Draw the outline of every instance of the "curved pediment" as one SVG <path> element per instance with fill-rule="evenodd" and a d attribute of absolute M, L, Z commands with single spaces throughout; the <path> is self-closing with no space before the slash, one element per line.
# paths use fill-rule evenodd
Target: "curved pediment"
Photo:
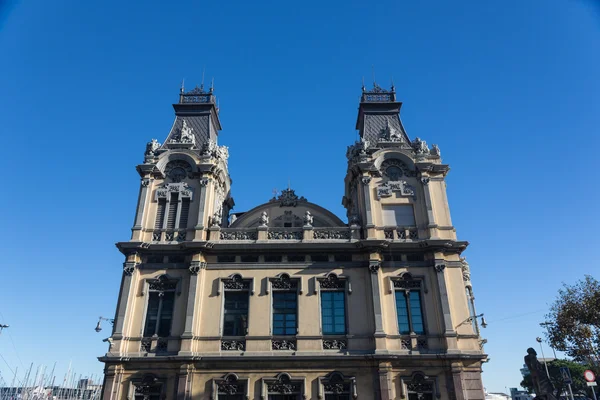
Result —
<path fill-rule="evenodd" d="M 322 207 L 308 201 L 303 197 L 299 197 L 290 189 L 282 191 L 281 195 L 269 201 L 246 212 L 231 222 L 230 228 L 250 228 L 257 227 L 262 224 L 261 219 L 264 212 L 268 218 L 267 227 L 301 227 L 305 225 L 305 217 L 308 211 L 313 220 L 311 225 L 314 227 L 344 227 L 348 225 L 331 212 Z"/>

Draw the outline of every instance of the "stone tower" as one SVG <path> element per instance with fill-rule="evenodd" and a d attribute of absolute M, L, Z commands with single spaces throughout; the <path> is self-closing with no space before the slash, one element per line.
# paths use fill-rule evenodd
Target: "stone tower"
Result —
<path fill-rule="evenodd" d="M 197 88 L 189 92 L 182 90 L 175 108 L 175 121 L 163 145 L 154 140 L 147 144 L 144 163 L 137 167 L 142 182 L 131 240 L 116 244 L 126 259 L 109 351 L 100 360 L 106 364 L 103 400 L 129 399 L 298 400 L 484 399 L 480 369 L 486 358 L 476 316 L 469 266 L 461 254 L 469 243 L 458 240 L 450 218 L 445 182 L 449 167 L 442 163 L 439 148 L 418 138 L 411 140 L 404 129 L 394 87 L 387 91 L 376 85 L 371 89 L 363 88 L 356 126 L 361 139 L 347 149 L 348 166 L 342 202 L 347 211 L 347 222 L 289 189 L 245 212 L 229 213 L 234 204 L 230 191 L 231 181 L 227 170 L 228 149 L 216 143 L 221 127 L 213 91 Z"/>

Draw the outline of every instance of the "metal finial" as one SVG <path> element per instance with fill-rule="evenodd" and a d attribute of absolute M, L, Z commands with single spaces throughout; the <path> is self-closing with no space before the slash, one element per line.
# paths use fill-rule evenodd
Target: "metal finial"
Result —
<path fill-rule="evenodd" d="M 181 84 L 180 92 L 183 93 L 184 93 L 185 90 L 184 87 L 185 78 L 183 78 Z"/>
<path fill-rule="evenodd" d="M 391 80 L 391 90 L 394 91 L 395 91 L 394 80 L 392 75 Z"/>
<path fill-rule="evenodd" d="M 362 91 L 364 92 L 366 90 L 365 85 L 364 75 L 362 78 Z"/>
<path fill-rule="evenodd" d="M 214 76 L 211 80 L 211 85 L 209 91 L 212 92 L 213 92 L 214 88 Z"/>
<path fill-rule="evenodd" d="M 372 73 L 373 85 L 376 86 L 375 74 L 374 69 L 374 64 L 372 64 Z"/>
<path fill-rule="evenodd" d="M 205 69 L 205 67 L 203 67 L 202 77 L 201 84 L 202 89 L 204 86 Z"/>

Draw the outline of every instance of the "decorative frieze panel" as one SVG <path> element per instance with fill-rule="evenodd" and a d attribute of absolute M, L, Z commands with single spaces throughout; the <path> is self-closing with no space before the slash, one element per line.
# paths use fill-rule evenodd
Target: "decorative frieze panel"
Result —
<path fill-rule="evenodd" d="M 386 178 L 391 181 L 397 181 L 403 177 L 416 177 L 416 172 L 412 170 L 402 161 L 398 159 L 388 159 L 383 161 L 379 169 L 382 176 Z"/>
<path fill-rule="evenodd" d="M 220 232 L 220 240 L 257 240 L 258 234 L 256 230 L 232 230 L 222 229 Z"/>
<path fill-rule="evenodd" d="M 152 339 L 150 338 L 142 338 L 140 344 L 140 350 L 141 352 L 145 352 L 147 353 L 151 351 L 152 343 Z"/>
<path fill-rule="evenodd" d="M 297 349 L 296 341 L 294 340 L 282 339 L 274 339 L 270 342 L 272 342 L 272 350 L 281 350 L 296 351 Z"/>
<path fill-rule="evenodd" d="M 299 278 L 291 279 L 290 276 L 284 273 L 278 277 L 274 278 L 270 278 L 271 286 L 273 290 L 295 290 L 298 288 Z"/>
<path fill-rule="evenodd" d="M 322 228 L 320 229 L 318 228 L 313 230 L 314 239 L 329 239 L 342 240 L 346 240 L 351 238 L 351 233 L 349 229 L 340 229 Z"/>
<path fill-rule="evenodd" d="M 335 274 L 331 273 L 324 278 L 318 278 L 319 283 L 321 289 L 345 289 L 346 285 L 346 279 L 341 279 Z"/>
<path fill-rule="evenodd" d="M 388 181 L 381 184 L 377 187 L 377 195 L 378 199 L 387 197 L 391 197 L 394 192 L 398 193 L 402 196 L 415 197 L 416 193 L 415 188 L 407 183 L 406 181 L 401 180 L 399 181 Z"/>
<path fill-rule="evenodd" d="M 244 280 L 241 276 L 236 274 L 232 278 L 228 279 L 224 279 L 222 280 L 224 289 L 227 290 L 248 290 L 250 286 L 250 281 L 248 280 Z"/>
<path fill-rule="evenodd" d="M 235 340 L 231 339 L 233 340 L 221 340 L 221 350 L 226 351 L 245 351 L 246 347 L 246 341 L 244 340 Z"/>
<path fill-rule="evenodd" d="M 189 198 L 191 202 L 193 195 L 193 189 L 185 182 L 175 182 L 173 183 L 168 183 L 163 185 L 156 190 L 156 200 L 169 197 L 169 193 L 179 193 L 180 197 Z"/>
<path fill-rule="evenodd" d="M 303 230 L 285 230 L 269 229 L 267 237 L 270 240 L 303 240 Z"/>
<path fill-rule="evenodd" d="M 229 395 L 239 395 L 243 396 L 242 398 L 248 399 L 248 379 L 239 379 L 237 375 L 233 373 L 229 373 L 221 379 L 213 379 L 212 388 L 211 400 L 216 400 L 221 398 L 220 394 L 225 396 Z"/>
<path fill-rule="evenodd" d="M 301 399 L 306 399 L 305 384 L 306 386 L 305 378 L 293 378 L 287 373 L 283 372 L 272 378 L 262 378 L 261 400 L 266 400 L 271 398 L 271 395 L 299 395 Z M 293 396 L 295 398 L 299 397 Z"/>
<path fill-rule="evenodd" d="M 349 395 L 354 399 L 358 398 L 357 386 L 355 377 L 345 376 L 339 372 L 333 372 L 327 376 L 319 378 L 319 390 L 318 399 L 324 399 L 328 395 Z"/>
<path fill-rule="evenodd" d="M 322 343 L 324 351 L 325 350 L 342 350 L 347 349 L 348 345 L 348 343 L 346 339 L 323 339 Z"/>
<path fill-rule="evenodd" d="M 169 279 L 166 275 L 162 275 L 155 279 L 148 279 L 149 290 L 152 290 L 161 292 L 168 291 L 172 291 L 176 289 L 178 282 L 177 280 L 173 280 Z"/>

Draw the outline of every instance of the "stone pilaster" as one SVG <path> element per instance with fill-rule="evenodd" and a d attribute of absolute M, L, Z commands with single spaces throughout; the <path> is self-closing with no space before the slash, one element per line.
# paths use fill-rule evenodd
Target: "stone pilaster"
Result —
<path fill-rule="evenodd" d="M 192 400 L 192 395 L 191 391 L 193 374 L 192 373 L 193 367 L 187 365 L 183 365 L 177 375 L 177 400 Z"/>
<path fill-rule="evenodd" d="M 132 240 L 142 240 L 142 232 L 144 219 L 148 205 L 148 199 L 153 179 L 146 177 L 141 179 L 141 183 L 140 188 L 136 213 L 134 223 L 132 230 Z"/>
<path fill-rule="evenodd" d="M 363 194 L 365 211 L 364 218 L 367 238 L 375 238 L 375 226 L 373 221 L 371 192 L 370 183 L 372 179 L 368 176 L 363 176 L 359 178 L 363 190 Z"/>
<path fill-rule="evenodd" d="M 431 191 L 430 184 L 430 178 L 426 174 L 422 174 L 420 179 L 423 186 L 424 198 L 426 207 L 428 222 L 427 226 L 429 233 L 428 237 L 434 239 L 439 237 L 437 226 L 438 226 L 435 218 L 435 214 L 433 210 Z"/>
<path fill-rule="evenodd" d="M 112 338 L 120 344 L 114 346 L 116 352 L 121 352 L 120 340 L 124 337 L 124 321 L 130 319 L 128 313 L 129 309 L 131 308 L 129 302 L 136 298 L 132 294 L 135 282 L 134 278 L 136 274 L 139 259 L 136 253 L 127 257 L 127 261 L 123 265 L 123 274 L 116 316 L 114 321 Z"/>
<path fill-rule="evenodd" d="M 379 372 L 379 385 L 381 397 L 381 400 L 393 400 L 394 398 L 392 378 L 391 364 L 387 363 L 383 363 L 379 365 L 378 374 Z"/>
<path fill-rule="evenodd" d="M 200 186 L 200 194 L 198 202 L 197 223 L 194 229 L 196 232 L 194 238 L 196 241 L 205 239 L 204 236 L 205 205 L 206 203 L 207 191 L 210 185 L 210 178 L 203 178 L 199 180 Z"/>
<path fill-rule="evenodd" d="M 192 355 L 192 342 L 194 334 L 194 329 L 196 318 L 200 311 L 195 308 L 198 302 L 199 280 L 201 281 L 203 271 L 206 267 L 206 262 L 202 261 L 202 254 L 198 254 L 193 256 L 194 259 L 189 267 L 190 277 L 189 289 L 187 295 L 187 299 L 185 321 L 184 331 L 181 337 L 182 340 L 179 355 Z"/>
<path fill-rule="evenodd" d="M 446 267 L 443 260 L 435 260 L 435 266 L 436 276 L 439 289 L 439 296 L 443 318 L 443 326 L 444 334 L 448 351 L 457 351 L 457 335 L 453 323 L 453 319 L 451 313 L 449 301 L 449 296 L 447 287 L 445 271 Z"/>

